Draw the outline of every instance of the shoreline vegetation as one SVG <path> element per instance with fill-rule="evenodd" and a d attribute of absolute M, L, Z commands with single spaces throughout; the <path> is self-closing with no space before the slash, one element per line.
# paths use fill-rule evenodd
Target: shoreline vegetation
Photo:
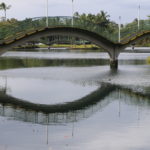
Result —
<path fill-rule="evenodd" d="M 99 50 L 104 51 L 103 49 L 93 44 L 79 44 L 81 45 L 77 44 L 54 44 L 49 46 L 44 44 L 39 44 L 41 45 L 36 44 L 38 45 L 23 45 L 13 48 L 16 49 L 33 49 L 40 48 L 55 49 L 59 48 L 62 49 L 60 48 L 64 49 L 79 50 Z"/>
<path fill-rule="evenodd" d="M 93 44 L 54 44 L 49 46 L 49 45 L 44 44 L 40 43 L 42 44 L 28 45 L 21 45 L 17 47 L 14 47 L 13 50 L 22 49 L 30 50 L 33 49 L 33 50 L 36 49 L 49 49 L 54 50 L 52 49 L 56 50 L 54 49 L 67 50 L 86 50 L 84 51 L 91 50 L 97 50 L 102 52 L 106 52 L 106 50 L 104 50 L 104 49 Z M 141 48 L 139 44 L 139 46 L 136 45 L 134 48 L 134 49 L 133 51 L 131 46 L 129 50 L 127 49 L 124 51 L 129 52 L 149 52 L 149 50 L 143 50 L 141 51 L 140 47 Z M 145 48 L 150 48 L 149 46 L 141 46 Z"/>

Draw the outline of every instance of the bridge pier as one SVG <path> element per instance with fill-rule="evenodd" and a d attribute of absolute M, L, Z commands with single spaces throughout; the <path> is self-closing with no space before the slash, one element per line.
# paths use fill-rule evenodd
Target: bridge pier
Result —
<path fill-rule="evenodd" d="M 110 69 L 115 70 L 119 69 L 118 68 L 118 57 L 121 51 L 121 49 L 118 45 L 116 46 L 112 49 L 108 50 L 108 51 L 110 58 Z"/>
<path fill-rule="evenodd" d="M 118 60 L 119 59 L 115 60 L 110 59 L 110 69 L 115 70 L 119 69 L 118 68 Z"/>

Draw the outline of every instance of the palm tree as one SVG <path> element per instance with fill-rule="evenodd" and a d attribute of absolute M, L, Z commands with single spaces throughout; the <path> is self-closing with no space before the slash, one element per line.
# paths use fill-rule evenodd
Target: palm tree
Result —
<path fill-rule="evenodd" d="M 106 29 L 107 28 L 108 28 L 110 22 L 109 18 L 110 16 L 106 13 L 108 12 L 100 11 L 101 12 L 97 14 L 95 19 L 95 23 L 102 27 Z"/>
<path fill-rule="evenodd" d="M 0 10 L 4 10 L 5 22 L 7 18 L 6 14 L 6 11 L 11 8 L 11 5 L 9 5 L 7 6 L 3 1 L 0 5 Z"/>

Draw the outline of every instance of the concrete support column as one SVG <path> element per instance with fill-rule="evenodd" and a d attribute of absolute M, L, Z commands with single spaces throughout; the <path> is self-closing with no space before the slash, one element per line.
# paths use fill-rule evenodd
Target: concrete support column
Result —
<path fill-rule="evenodd" d="M 117 70 L 118 68 L 118 60 L 119 59 L 115 60 L 110 59 L 110 68 L 113 70 Z"/>
<path fill-rule="evenodd" d="M 116 47 L 108 51 L 109 52 L 110 60 L 110 69 L 115 70 L 119 69 L 118 68 L 118 57 L 120 53 L 120 51 L 121 51 L 119 47 L 116 46 Z"/>

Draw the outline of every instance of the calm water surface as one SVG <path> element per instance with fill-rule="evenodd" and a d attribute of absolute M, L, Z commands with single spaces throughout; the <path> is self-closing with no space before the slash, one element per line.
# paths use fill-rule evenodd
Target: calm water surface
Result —
<path fill-rule="evenodd" d="M 119 67 L 118 71 L 114 72 L 109 69 L 108 54 L 95 51 L 89 51 L 85 52 L 81 51 L 41 51 L 29 52 L 24 51 L 16 52 L 11 51 L 4 54 L 0 57 L 0 144 L 0 150 L 60 150 L 100 150 L 149 150 L 150 148 L 150 91 L 150 66 L 146 61 L 150 54 L 148 53 L 122 53 L 119 58 Z"/>

